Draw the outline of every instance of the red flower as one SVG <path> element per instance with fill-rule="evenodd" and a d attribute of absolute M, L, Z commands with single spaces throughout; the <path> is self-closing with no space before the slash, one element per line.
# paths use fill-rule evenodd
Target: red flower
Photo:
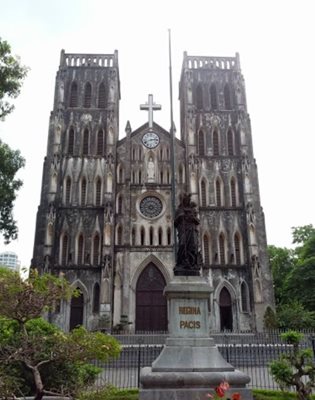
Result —
<path fill-rule="evenodd" d="M 232 400 L 241 400 L 241 396 L 240 393 L 234 393 L 232 396 Z"/>
<path fill-rule="evenodd" d="M 225 391 L 223 387 L 221 387 L 221 385 L 217 387 L 216 386 L 215 390 L 217 394 L 220 398 L 224 397 L 225 393 Z"/>

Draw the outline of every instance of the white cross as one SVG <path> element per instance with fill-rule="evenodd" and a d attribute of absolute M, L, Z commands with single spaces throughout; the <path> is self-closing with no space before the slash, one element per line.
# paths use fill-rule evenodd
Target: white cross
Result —
<path fill-rule="evenodd" d="M 148 102 L 145 104 L 140 105 L 140 110 L 148 110 L 149 118 L 149 128 L 153 128 L 153 110 L 161 110 L 161 105 L 155 104 L 153 101 L 153 96 L 154 95 L 150 94 L 148 96 Z"/>

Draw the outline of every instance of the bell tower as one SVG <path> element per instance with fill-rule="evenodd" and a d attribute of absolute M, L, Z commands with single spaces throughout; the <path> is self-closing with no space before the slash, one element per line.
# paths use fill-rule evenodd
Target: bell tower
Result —
<path fill-rule="evenodd" d="M 264 216 L 260 203 L 257 168 L 253 153 L 250 120 L 247 110 L 244 80 L 241 72 L 239 56 L 231 57 L 207 57 L 189 56 L 184 53 L 180 84 L 180 103 L 181 137 L 186 149 L 186 156 L 188 191 L 192 193 L 194 202 L 198 203 L 201 221 L 200 228 L 201 247 L 204 263 L 204 274 L 208 275 L 214 289 L 211 300 L 211 329 L 262 329 L 264 313 L 268 305 L 273 305 L 273 292 L 271 275 L 268 263 Z"/>

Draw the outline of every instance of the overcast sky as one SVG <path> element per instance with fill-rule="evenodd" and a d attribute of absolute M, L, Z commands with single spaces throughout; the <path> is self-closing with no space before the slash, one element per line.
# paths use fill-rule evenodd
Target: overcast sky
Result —
<path fill-rule="evenodd" d="M 110 53 L 118 49 L 121 87 L 120 118 L 120 137 L 124 136 L 125 122 L 130 121 L 133 130 L 147 121 L 147 113 L 139 110 L 139 105 L 145 102 L 149 93 L 153 93 L 155 102 L 162 104 L 162 110 L 155 113 L 154 120 L 166 129 L 170 126 L 168 64 L 168 28 L 172 29 L 172 45 L 174 96 L 174 120 L 179 132 L 178 85 L 184 50 L 190 55 L 211 56 L 234 56 L 236 52 L 240 53 L 241 66 L 246 85 L 248 111 L 251 117 L 254 152 L 258 167 L 261 201 L 265 213 L 268 244 L 291 247 L 291 227 L 315 223 L 314 204 L 315 185 L 314 170 L 315 45 L 314 1 L 266 0 L 262 1 L 250 0 L 139 1 L 99 0 L 0 0 L 0 36 L 11 44 L 13 53 L 19 55 L 22 61 L 30 70 L 19 97 L 15 102 L 16 109 L 4 122 L 0 122 L 0 138 L 14 148 L 19 149 L 26 160 L 26 166 L 19 175 L 25 181 L 15 205 L 15 214 L 19 227 L 19 239 L 7 246 L 0 242 L 0 251 L 11 250 L 17 252 L 23 266 L 28 266 L 32 257 L 36 212 L 39 204 L 43 162 L 46 151 L 49 115 L 52 110 L 55 78 L 59 63 L 61 48 L 70 53 Z"/>

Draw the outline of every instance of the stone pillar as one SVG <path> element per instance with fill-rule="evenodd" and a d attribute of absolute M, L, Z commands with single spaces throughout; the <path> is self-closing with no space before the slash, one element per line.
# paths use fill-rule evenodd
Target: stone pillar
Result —
<path fill-rule="evenodd" d="M 152 367 L 146 367 L 142 369 L 140 378 L 141 386 L 139 400 L 205 400 L 207 393 L 213 393 L 215 387 L 225 380 L 229 383 L 230 388 L 226 393 L 227 397 L 231 394 L 236 392 L 240 393 L 243 400 L 253 400 L 252 394 L 246 387 L 249 377 L 226 362 L 219 352 L 212 338 L 209 337 L 209 328 L 208 303 L 212 289 L 204 277 L 196 276 L 176 276 L 166 287 L 164 293 L 168 300 L 169 318 L 169 330 L 170 336 L 166 339 L 166 343 L 159 357 L 152 363 Z"/>

